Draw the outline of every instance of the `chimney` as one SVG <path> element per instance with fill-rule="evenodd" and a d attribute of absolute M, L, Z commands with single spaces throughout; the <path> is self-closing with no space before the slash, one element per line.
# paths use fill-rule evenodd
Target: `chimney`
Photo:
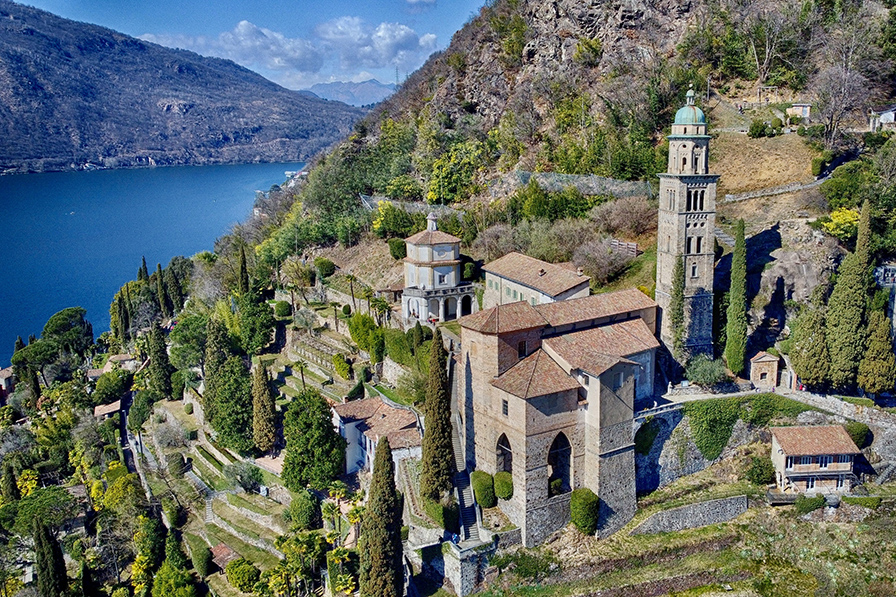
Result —
<path fill-rule="evenodd" d="M 539 269 L 538 275 L 541 276 L 545 275 L 546 273 L 545 269 L 541 268 L 542 269 Z"/>
<path fill-rule="evenodd" d="M 582 276 L 584 275 L 584 271 L 582 267 L 578 267 L 580 268 L 577 268 L 577 275 L 581 277 Z"/>

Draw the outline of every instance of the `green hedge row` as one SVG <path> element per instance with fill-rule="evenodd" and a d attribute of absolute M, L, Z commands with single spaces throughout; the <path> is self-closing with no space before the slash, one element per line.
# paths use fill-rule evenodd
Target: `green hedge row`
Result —
<path fill-rule="evenodd" d="M 495 495 L 494 480 L 492 476 L 483 471 L 476 470 L 471 473 L 471 482 L 476 502 L 483 508 L 494 508 L 497 504 L 497 500 Z"/>
<path fill-rule="evenodd" d="M 795 509 L 798 514 L 803 515 L 818 509 L 824 507 L 826 500 L 823 496 L 810 497 L 800 494 L 794 504 Z"/>
<path fill-rule="evenodd" d="M 841 498 L 842 503 L 856 505 L 875 510 L 881 505 L 882 498 L 878 497 L 854 497 L 846 496 Z"/>
<path fill-rule="evenodd" d="M 424 498 L 423 502 L 424 510 L 429 517 L 442 528 L 450 532 L 456 533 L 459 532 L 459 510 L 456 503 L 445 504 Z"/>
<path fill-rule="evenodd" d="M 570 507 L 571 521 L 584 535 L 594 535 L 597 529 L 599 518 L 599 498 L 593 491 L 587 488 L 581 488 L 573 491 L 571 496 Z"/>
<path fill-rule="evenodd" d="M 513 480 L 510 472 L 502 471 L 494 474 L 494 490 L 496 497 L 502 500 L 508 500 L 512 498 L 513 494 Z"/>

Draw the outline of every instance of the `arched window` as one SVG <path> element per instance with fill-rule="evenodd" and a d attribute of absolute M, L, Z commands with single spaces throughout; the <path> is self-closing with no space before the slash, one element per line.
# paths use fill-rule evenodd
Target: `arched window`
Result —
<path fill-rule="evenodd" d="M 686 170 L 687 164 L 687 157 L 682 157 L 682 163 L 681 168 L 682 172 Z"/>
<path fill-rule="evenodd" d="M 557 436 L 550 447 L 548 456 L 549 490 L 549 496 L 557 495 L 571 491 L 571 446 L 565 434 L 561 432 Z"/>
<path fill-rule="evenodd" d="M 692 209 L 693 194 L 691 190 L 689 189 L 687 190 L 686 211 L 691 211 Z"/>
<path fill-rule="evenodd" d="M 509 442 L 505 434 L 502 434 L 497 441 L 496 450 L 496 472 L 508 472 L 512 474 L 512 453 Z"/>

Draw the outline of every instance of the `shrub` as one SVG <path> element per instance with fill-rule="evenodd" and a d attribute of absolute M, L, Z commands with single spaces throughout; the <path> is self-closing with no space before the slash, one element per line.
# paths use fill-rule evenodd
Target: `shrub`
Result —
<path fill-rule="evenodd" d="M 345 304 L 347 305 L 343 305 L 342 310 L 343 315 L 347 316 L 351 315 L 352 310 L 350 304 Z"/>
<path fill-rule="evenodd" d="M 502 471 L 494 474 L 494 489 L 496 497 L 503 500 L 508 500 L 512 498 L 513 494 L 513 481 L 511 473 L 506 471 Z"/>
<path fill-rule="evenodd" d="M 733 428 L 740 415 L 740 403 L 735 399 L 721 399 L 691 402 L 686 403 L 683 410 L 688 417 L 695 444 L 706 460 L 714 460 L 718 458 L 730 439 Z"/>
<path fill-rule="evenodd" d="M 775 130 L 776 131 L 781 131 L 779 130 L 783 128 L 783 122 L 780 118 L 776 117 L 774 119 L 773 117 L 771 124 L 771 128 Z"/>
<path fill-rule="evenodd" d="M 197 573 L 202 578 L 207 577 L 211 569 L 212 559 L 212 554 L 210 548 L 206 546 L 203 546 L 192 550 L 191 557 L 193 567 Z"/>
<path fill-rule="evenodd" d="M 225 570 L 228 582 L 234 587 L 240 591 L 247 593 L 252 592 L 255 584 L 260 579 L 260 570 L 250 562 L 244 558 L 239 558 L 227 564 Z"/>
<path fill-rule="evenodd" d="M 590 217 L 601 231 L 609 235 L 624 234 L 631 236 L 637 236 L 657 228 L 657 209 L 651 206 L 645 197 L 637 197 L 623 200 L 619 199 L 604 203 L 593 208 L 590 213 Z"/>
<path fill-rule="evenodd" d="M 291 315 L 292 309 L 291 305 L 285 301 L 276 301 L 274 305 L 274 312 L 277 317 L 286 317 Z"/>
<path fill-rule="evenodd" d="M 605 283 L 626 269 L 633 259 L 630 254 L 613 250 L 609 240 L 585 242 L 574 251 L 573 261 L 577 266 L 583 268 L 584 272 L 592 278 L 592 282 L 598 284 Z"/>
<path fill-rule="evenodd" d="M 318 257 L 314 259 L 314 265 L 323 279 L 331 276 L 336 272 L 336 265 L 329 259 L 322 257 Z"/>
<path fill-rule="evenodd" d="M 406 244 L 403 239 L 395 238 L 391 238 L 387 241 L 389 247 L 390 255 L 396 260 L 400 260 L 406 257 Z"/>
<path fill-rule="evenodd" d="M 179 453 L 170 454 L 167 468 L 170 475 L 174 478 L 181 478 L 184 474 L 186 466 L 183 456 Z"/>
<path fill-rule="evenodd" d="M 192 402 L 189 402 L 184 405 L 184 412 L 189 415 L 192 415 L 194 411 L 194 406 Z"/>
<path fill-rule="evenodd" d="M 869 442 L 870 436 L 870 429 L 866 424 L 855 421 L 849 421 L 844 427 L 858 448 L 861 449 L 865 448 Z"/>
<path fill-rule="evenodd" d="M 727 379 L 727 375 L 723 361 L 719 359 L 712 360 L 708 355 L 700 354 L 689 361 L 687 366 L 686 373 L 687 378 L 693 383 L 703 386 L 711 386 L 721 382 Z"/>
<path fill-rule="evenodd" d="M 759 138 L 767 136 L 768 132 L 767 130 L 768 128 L 765 122 L 760 120 L 753 120 L 749 128 L 748 133 L 748 137 L 753 138 Z"/>
<path fill-rule="evenodd" d="M 651 419 L 639 428 L 634 439 L 636 453 L 645 456 L 649 454 L 653 446 L 655 440 L 660 431 L 660 426 L 656 421 Z"/>
<path fill-rule="evenodd" d="M 351 377 L 351 365 L 347 360 L 345 356 L 339 353 L 333 355 L 332 359 L 335 372 L 344 379 L 349 380 Z"/>
<path fill-rule="evenodd" d="M 296 493 L 291 503 L 287 512 L 287 517 L 293 528 L 299 530 L 306 531 L 320 528 L 322 523 L 320 505 L 316 497 L 308 491 L 303 489 Z"/>
<path fill-rule="evenodd" d="M 549 496 L 555 496 L 559 495 L 563 493 L 563 480 L 560 478 L 549 479 Z"/>
<path fill-rule="evenodd" d="M 471 473 L 471 482 L 476 502 L 483 508 L 491 508 L 497 506 L 497 500 L 495 495 L 494 480 L 491 475 L 483 471 L 476 470 Z"/>
<path fill-rule="evenodd" d="M 463 271 L 463 280 L 471 280 L 475 279 L 476 275 L 476 264 L 472 262 L 468 262 L 464 264 Z"/>
<path fill-rule="evenodd" d="M 229 481 L 232 486 L 240 486 L 244 491 L 251 492 L 257 491 L 263 480 L 262 472 L 257 466 L 243 461 L 238 461 L 231 464 L 228 464 L 223 467 L 223 475 Z"/>
<path fill-rule="evenodd" d="M 600 39 L 580 38 L 577 44 L 573 59 L 578 62 L 587 67 L 594 67 L 599 64 L 603 53 L 602 43 Z"/>
<path fill-rule="evenodd" d="M 594 535 L 597 529 L 599 517 L 599 498 L 593 491 L 587 488 L 581 488 L 573 491 L 571 496 L 570 507 L 571 520 L 578 530 L 586 535 Z"/>
<path fill-rule="evenodd" d="M 812 158 L 811 166 L 812 176 L 820 176 L 825 166 L 825 162 L 824 157 L 819 156 Z"/>
<path fill-rule="evenodd" d="M 747 480 L 756 485 L 766 485 L 775 481 L 775 471 L 773 463 L 769 457 L 753 457 L 750 465 L 745 474 Z"/>
<path fill-rule="evenodd" d="M 882 499 L 881 497 L 855 497 L 845 496 L 840 499 L 843 503 L 855 505 L 867 508 L 874 510 L 878 509 L 881 503 Z"/>
<path fill-rule="evenodd" d="M 424 498 L 423 503 L 426 514 L 438 525 L 447 531 L 455 533 L 459 531 L 459 510 L 457 504 L 452 502 L 446 504 L 435 500 Z"/>
<path fill-rule="evenodd" d="M 404 543 L 407 541 L 409 537 L 409 526 L 402 526 L 401 529 L 400 533 L 401 539 Z"/>
<path fill-rule="evenodd" d="M 824 506 L 827 500 L 823 496 L 809 497 L 805 495 L 799 495 L 794 504 L 794 508 L 798 514 L 803 515 L 818 509 Z"/>

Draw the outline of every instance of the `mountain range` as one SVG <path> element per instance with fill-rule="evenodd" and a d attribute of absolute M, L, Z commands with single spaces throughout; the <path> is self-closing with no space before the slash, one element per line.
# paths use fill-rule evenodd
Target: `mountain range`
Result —
<path fill-rule="evenodd" d="M 393 94 L 398 86 L 394 84 L 384 84 L 375 79 L 370 79 L 362 82 L 343 82 L 319 83 L 312 86 L 308 91 L 323 99 L 338 101 L 354 106 L 369 106 L 380 102 Z"/>
<path fill-rule="evenodd" d="M 77 22 L 5 0 L 0 0 L 0 171 L 15 172 L 63 170 L 91 165 L 106 167 L 157 165 L 303 161 L 345 136 L 364 113 L 357 108 L 288 90 L 233 62 L 160 46 L 98 26 Z"/>

